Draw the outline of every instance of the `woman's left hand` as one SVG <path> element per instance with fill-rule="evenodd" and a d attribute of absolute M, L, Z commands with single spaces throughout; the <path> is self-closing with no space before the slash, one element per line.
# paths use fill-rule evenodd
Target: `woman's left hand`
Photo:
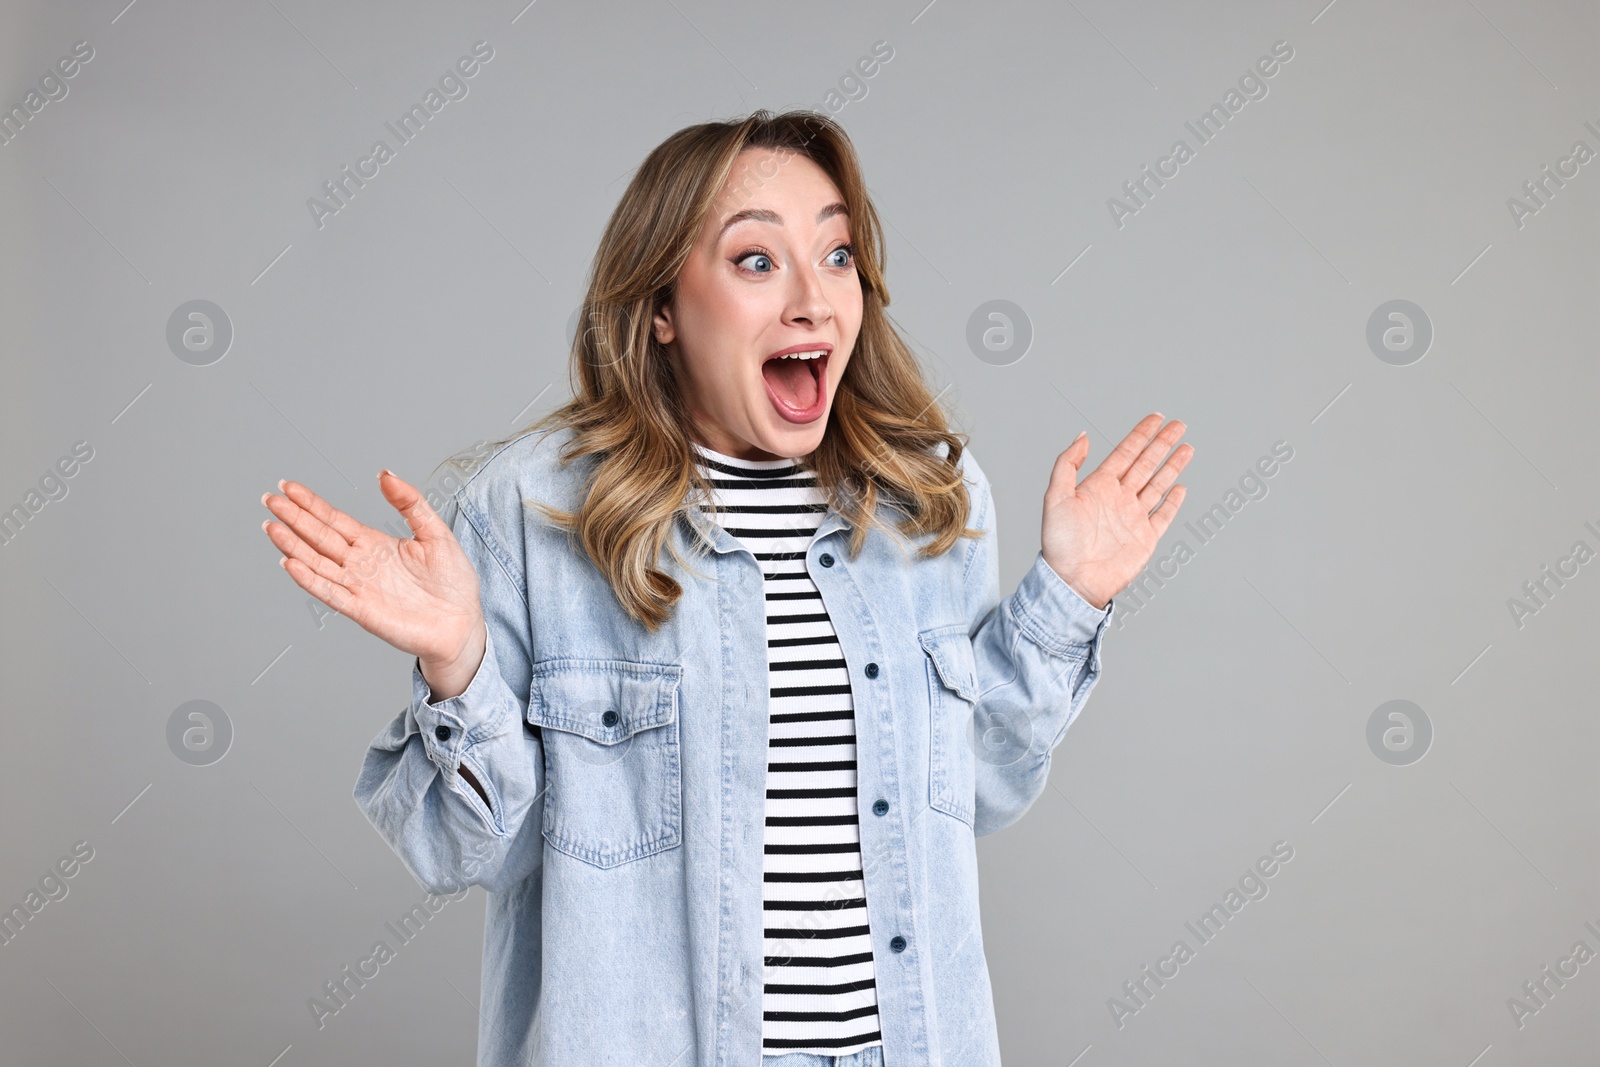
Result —
<path fill-rule="evenodd" d="M 1158 542 L 1172 522 L 1186 494 L 1186 487 L 1172 484 L 1193 455 L 1193 446 L 1186 444 L 1166 455 L 1187 427 L 1180 420 L 1171 421 L 1157 433 L 1163 416 L 1158 412 L 1143 418 L 1094 471 L 1077 482 L 1078 469 L 1088 457 L 1088 434 L 1081 434 L 1056 460 L 1045 495 L 1042 522 L 1042 553 L 1049 566 L 1086 601 L 1100 610 L 1136 577 L 1150 559 Z"/>

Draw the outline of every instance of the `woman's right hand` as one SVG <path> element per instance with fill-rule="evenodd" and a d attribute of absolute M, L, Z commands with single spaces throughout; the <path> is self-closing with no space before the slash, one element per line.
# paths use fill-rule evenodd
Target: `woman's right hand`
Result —
<path fill-rule="evenodd" d="M 298 482 L 279 481 L 280 495 L 266 492 L 261 500 L 279 521 L 262 523 L 268 536 L 284 555 L 280 562 L 300 588 L 399 650 L 416 656 L 436 702 L 464 692 L 480 665 L 487 641 L 477 574 L 453 533 L 418 490 L 386 469 L 379 477 L 380 491 L 404 518 L 414 536 L 403 540 L 358 522 Z"/>

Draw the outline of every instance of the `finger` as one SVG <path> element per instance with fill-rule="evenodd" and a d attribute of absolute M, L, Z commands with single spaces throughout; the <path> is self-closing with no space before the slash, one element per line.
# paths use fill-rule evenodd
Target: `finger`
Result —
<path fill-rule="evenodd" d="M 262 524 L 270 540 L 286 557 L 294 559 L 305 565 L 308 569 L 335 584 L 343 584 L 345 566 L 324 556 L 296 535 L 285 523 L 268 521 Z"/>
<path fill-rule="evenodd" d="M 379 486 L 385 497 L 402 515 L 419 543 L 453 538 L 454 534 L 429 504 L 423 494 L 391 471 L 385 469 L 379 476 Z"/>
<path fill-rule="evenodd" d="M 351 609 L 358 605 L 354 593 L 316 573 L 299 560 L 286 556 L 280 558 L 280 563 L 294 581 L 305 591 L 337 612 L 358 621 Z"/>
<path fill-rule="evenodd" d="M 282 524 L 320 554 L 342 566 L 352 549 L 351 540 L 297 502 L 286 493 L 275 494 L 263 493 L 262 502 Z M 279 483 L 306 502 L 309 491 L 296 482 Z"/>
<path fill-rule="evenodd" d="M 368 528 L 348 514 L 336 508 L 302 483 L 280 480 L 279 489 L 300 507 L 339 535 L 349 544 L 354 544 Z"/>
<path fill-rule="evenodd" d="M 1172 420 L 1146 446 L 1121 480 L 1124 485 L 1137 491 L 1142 488 L 1187 427 L 1179 420 Z"/>
<path fill-rule="evenodd" d="M 1088 455 L 1089 446 L 1086 432 L 1081 432 L 1068 448 L 1061 452 L 1053 465 L 1046 493 L 1071 496 L 1075 490 L 1078 474 Z"/>
<path fill-rule="evenodd" d="M 1137 498 L 1147 511 L 1156 506 L 1166 491 L 1175 481 L 1194 454 L 1193 446 L 1185 444 L 1176 449 L 1162 466 L 1150 479 L 1144 488 L 1138 492 Z"/>
<path fill-rule="evenodd" d="M 1175 517 L 1180 506 L 1186 494 L 1186 487 L 1180 484 L 1173 487 L 1161 505 L 1150 517 L 1150 521 L 1158 539 L 1167 531 Z"/>
<path fill-rule="evenodd" d="M 1134 428 L 1112 451 L 1101 464 L 1099 469 L 1116 478 L 1121 480 L 1137 457 L 1151 440 L 1160 424 L 1163 416 L 1158 411 L 1143 418 Z"/>

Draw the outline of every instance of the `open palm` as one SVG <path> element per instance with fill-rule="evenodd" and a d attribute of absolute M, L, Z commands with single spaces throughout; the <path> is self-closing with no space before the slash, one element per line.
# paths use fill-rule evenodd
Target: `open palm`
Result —
<path fill-rule="evenodd" d="M 1173 483 L 1195 452 L 1188 443 L 1167 454 L 1187 427 L 1176 419 L 1157 432 L 1163 416 L 1154 412 L 1140 421 L 1093 472 L 1077 482 L 1077 472 L 1088 456 L 1088 435 L 1082 434 L 1056 460 L 1045 495 L 1042 522 L 1042 554 L 1052 569 L 1090 604 L 1101 609 L 1144 568 L 1187 494 L 1184 486 Z"/>
<path fill-rule="evenodd" d="M 418 490 L 387 470 L 379 476 L 380 490 L 406 521 L 415 536 L 403 540 L 354 520 L 299 482 L 279 481 L 281 495 L 265 493 L 261 500 L 279 521 L 262 523 L 270 539 L 284 554 L 282 565 L 302 589 L 394 647 L 418 657 L 424 665 L 452 664 L 467 657 L 483 626 L 478 575 L 451 531 Z"/>

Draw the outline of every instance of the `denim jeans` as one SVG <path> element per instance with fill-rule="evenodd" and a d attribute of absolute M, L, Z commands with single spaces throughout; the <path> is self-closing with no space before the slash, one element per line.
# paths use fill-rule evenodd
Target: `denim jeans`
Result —
<path fill-rule="evenodd" d="M 761 1067 L 885 1067 L 881 1044 L 874 1044 L 855 1053 L 841 1056 L 794 1053 L 762 1056 Z"/>

